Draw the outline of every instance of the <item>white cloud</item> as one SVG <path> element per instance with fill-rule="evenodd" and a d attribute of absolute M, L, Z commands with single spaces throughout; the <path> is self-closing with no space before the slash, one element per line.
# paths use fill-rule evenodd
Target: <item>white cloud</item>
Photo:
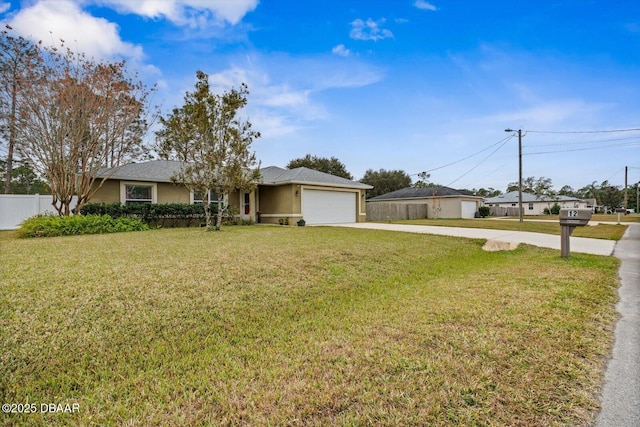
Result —
<path fill-rule="evenodd" d="M 90 57 L 98 59 L 110 58 L 114 56 L 137 60 L 141 60 L 144 56 L 141 46 L 125 42 L 120 38 L 118 26 L 104 19 L 94 17 L 80 9 L 75 2 L 67 0 L 59 0 L 57 1 L 41 1 L 29 7 L 24 8 L 14 15 L 9 23 L 17 33 L 25 37 L 43 41 L 43 43 L 57 45 L 60 39 L 65 40 L 67 46 L 85 53 Z"/>
<path fill-rule="evenodd" d="M 362 87 L 380 81 L 383 77 L 383 71 L 361 61 L 344 61 L 330 55 L 319 57 L 293 57 L 283 54 L 236 58 L 235 63 L 224 70 L 209 72 L 209 81 L 213 92 L 220 93 L 234 87 L 238 88 L 241 83 L 246 83 L 250 91 L 246 113 L 254 126 L 266 138 L 292 136 L 301 130 L 313 127 L 332 119 L 332 114 L 324 100 L 328 96 L 333 96 L 334 90 Z M 193 82 L 189 82 L 186 90 L 192 91 Z M 208 72 L 205 66 L 202 71 Z"/>
<path fill-rule="evenodd" d="M 579 99 L 554 100 L 540 101 L 528 106 L 510 112 L 497 114 L 481 119 L 486 122 L 496 122 L 502 124 L 506 124 L 515 123 L 511 126 L 533 129 L 539 128 L 543 129 L 566 128 L 572 128 L 568 124 L 580 123 L 577 128 L 590 128 L 589 123 L 595 123 L 598 117 L 603 115 L 606 110 L 612 107 L 611 104 L 595 102 L 589 102 Z"/>
<path fill-rule="evenodd" d="M 350 37 L 356 40 L 371 40 L 375 41 L 393 37 L 393 33 L 389 29 L 379 28 L 387 20 L 383 19 L 374 22 L 370 17 L 366 22 L 361 19 L 356 19 L 351 23 L 352 29 L 350 33 Z"/>
<path fill-rule="evenodd" d="M 267 71 L 260 69 L 258 64 L 249 64 L 246 68 L 235 66 L 221 72 L 209 75 L 209 82 L 214 93 L 221 93 L 228 90 L 232 87 L 238 88 L 241 83 L 246 83 L 250 91 L 251 107 L 255 106 L 262 111 L 261 116 L 266 118 L 271 110 L 273 117 L 294 116 L 303 120 L 314 120 L 326 117 L 326 113 L 323 108 L 313 102 L 310 98 L 310 94 L 314 89 L 297 84 L 301 87 L 293 87 L 290 83 L 273 82 L 270 76 L 275 71 Z"/>
<path fill-rule="evenodd" d="M 294 134 L 301 129 L 301 126 L 294 125 L 295 121 L 290 117 L 268 109 L 258 108 L 251 115 L 250 119 L 253 128 L 259 131 L 264 138 L 278 138 Z"/>
<path fill-rule="evenodd" d="M 280 107 L 295 108 L 309 103 L 309 90 L 297 91 L 292 90 L 285 85 L 279 86 L 272 87 L 271 93 L 269 97 L 265 99 L 264 104 L 269 106 Z"/>
<path fill-rule="evenodd" d="M 415 7 L 419 9 L 424 10 L 436 11 L 437 9 L 435 6 L 428 2 L 424 0 L 417 0 L 413 3 Z"/>
<path fill-rule="evenodd" d="M 350 55 L 351 51 L 350 50 L 346 48 L 344 44 L 340 44 L 332 48 L 332 53 L 337 55 L 346 57 Z"/>
<path fill-rule="evenodd" d="M 11 4 L 7 2 L 0 2 L 0 13 L 3 13 L 7 11 L 11 6 Z"/>
<path fill-rule="evenodd" d="M 238 88 L 241 83 L 246 83 L 250 89 L 254 86 L 253 82 L 261 80 L 256 75 L 256 74 L 249 69 L 236 66 L 232 66 L 231 68 L 215 74 L 209 74 L 209 82 L 214 93 L 221 93 L 233 87 Z"/>
<path fill-rule="evenodd" d="M 253 11 L 258 6 L 258 0 L 143 0 L 139 1 L 125 0 L 93 0 L 94 3 L 105 5 L 124 13 L 132 13 L 154 19 L 164 18 L 179 26 L 201 27 L 213 21 L 220 23 L 226 22 L 232 25 L 236 24 L 249 12 Z"/>

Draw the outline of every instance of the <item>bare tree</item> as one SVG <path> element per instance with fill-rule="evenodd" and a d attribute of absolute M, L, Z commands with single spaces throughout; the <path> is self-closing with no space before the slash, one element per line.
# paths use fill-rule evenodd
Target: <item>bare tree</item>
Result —
<path fill-rule="evenodd" d="M 63 40 L 60 48 L 41 47 L 40 52 L 43 59 L 38 67 L 29 70 L 29 83 L 19 96 L 19 115 L 18 138 L 21 151 L 31 161 L 33 166 L 49 183 L 53 197 L 53 204 L 60 215 L 69 215 L 72 198 L 77 192 L 77 209 L 81 208 L 102 185 L 108 177 L 108 173 L 98 178 L 98 172 L 103 168 L 111 167 L 110 174 L 116 172 L 118 166 L 139 154 L 144 147 L 142 138 L 146 131 L 147 103 L 151 91 L 141 83 L 127 76 L 125 62 L 96 61 L 65 47 Z"/>
<path fill-rule="evenodd" d="M 243 83 L 238 91 L 234 88 L 220 95 L 211 93 L 207 74 L 198 70 L 195 91 L 186 93 L 183 107 L 174 109 L 166 119 L 161 119 L 162 129 L 156 133 L 158 140 L 158 149 L 165 158 L 174 158 L 183 162 L 183 166 L 178 174 L 173 177 L 174 181 L 183 184 L 192 191 L 205 196 L 202 200 L 207 201 L 211 190 L 218 194 L 218 210 L 216 218 L 215 229 L 220 230 L 223 215 L 222 202 L 224 196 L 234 191 L 249 191 L 255 188 L 260 178 L 259 166 L 254 153 L 249 150 L 253 140 L 260 137 L 260 133 L 251 129 L 251 123 L 240 118 L 237 114 L 247 103 L 248 88 Z M 211 215 L 208 203 L 204 203 L 207 229 L 211 229 Z"/>
<path fill-rule="evenodd" d="M 39 51 L 31 42 L 21 37 L 15 37 L 9 34 L 10 27 L 0 33 L 0 133 L 7 143 L 7 151 L 4 192 L 6 194 L 10 193 L 13 170 L 14 152 L 16 147 L 18 95 L 28 81 L 26 77 L 29 69 L 37 65 L 39 57 Z"/>

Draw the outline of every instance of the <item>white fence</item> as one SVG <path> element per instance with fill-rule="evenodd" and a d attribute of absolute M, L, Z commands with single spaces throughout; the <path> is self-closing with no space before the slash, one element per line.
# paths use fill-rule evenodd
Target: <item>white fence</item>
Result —
<path fill-rule="evenodd" d="M 0 230 L 17 229 L 22 221 L 32 216 L 47 212 L 57 212 L 52 204 L 53 196 L 49 195 L 6 195 L 2 194 L 0 197 Z M 78 199 L 74 196 L 71 204 L 71 208 L 75 208 Z"/>

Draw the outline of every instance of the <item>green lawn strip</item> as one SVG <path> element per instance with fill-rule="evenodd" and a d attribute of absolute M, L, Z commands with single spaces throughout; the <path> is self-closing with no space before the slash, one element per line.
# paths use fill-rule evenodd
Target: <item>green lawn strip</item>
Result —
<path fill-rule="evenodd" d="M 597 408 L 597 393 L 610 343 L 617 283 L 615 258 L 576 254 L 565 260 L 555 251 L 523 246 L 512 252 L 482 252 L 481 241 L 378 231 L 322 228 L 230 227 L 217 234 L 195 229 L 154 230 L 149 232 L 30 240 L 3 239 L 0 304 L 1 394 L 4 402 L 80 402 L 80 415 L 3 415 L 3 421 L 18 425 L 117 424 L 151 425 L 206 424 L 443 424 L 548 425 L 585 424 Z"/>
<path fill-rule="evenodd" d="M 528 220 L 522 223 L 512 220 L 504 220 L 484 218 L 485 219 L 424 219 L 392 221 L 392 223 L 417 225 L 441 226 L 470 228 L 478 228 L 541 233 L 559 235 L 561 234 L 561 227 L 558 222 L 540 222 L 532 220 Z M 571 236 L 614 240 L 620 240 L 628 227 L 624 224 L 599 224 L 594 226 L 576 227 Z"/>

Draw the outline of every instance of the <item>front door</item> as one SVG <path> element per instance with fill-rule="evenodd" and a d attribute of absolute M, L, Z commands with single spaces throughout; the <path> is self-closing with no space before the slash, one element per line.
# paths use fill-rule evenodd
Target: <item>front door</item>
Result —
<path fill-rule="evenodd" d="M 240 193 L 240 217 L 244 220 L 251 219 L 252 214 L 251 209 L 251 194 L 247 192 L 243 192 L 245 193 Z"/>

